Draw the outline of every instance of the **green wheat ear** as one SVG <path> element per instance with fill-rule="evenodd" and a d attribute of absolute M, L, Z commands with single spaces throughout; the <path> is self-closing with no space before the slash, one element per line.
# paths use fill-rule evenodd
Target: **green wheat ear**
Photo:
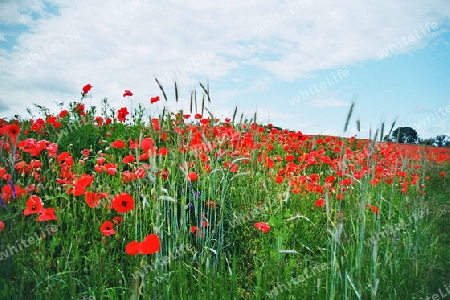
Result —
<path fill-rule="evenodd" d="M 353 112 L 354 107 L 355 103 L 355 102 L 352 101 L 349 111 L 347 115 L 346 121 L 344 127 L 344 134 L 347 131 L 348 125 Z"/>
<path fill-rule="evenodd" d="M 175 81 L 174 86 L 175 84 L 175 97 L 177 103 L 178 101 L 178 91 L 177 84 Z"/>
<path fill-rule="evenodd" d="M 193 102 L 194 91 L 191 91 L 190 104 L 190 114 L 192 114 Z"/>
<path fill-rule="evenodd" d="M 168 100 L 165 92 L 162 85 L 160 83 L 156 77 L 155 80 L 157 83 L 159 87 L 163 94 L 163 96 L 167 103 L 167 99 Z"/>
<path fill-rule="evenodd" d="M 236 122 L 235 121 L 235 119 L 237 112 L 237 106 L 236 106 L 234 111 L 232 119 L 232 123 Z"/>
<path fill-rule="evenodd" d="M 394 122 L 392 124 L 388 134 L 387 135 L 389 140 L 390 137 L 394 127 L 396 123 L 396 120 L 394 120 Z"/>
<path fill-rule="evenodd" d="M 200 85 L 203 90 L 207 96 L 208 102 L 211 103 L 209 91 L 209 82 L 207 85 L 208 88 L 205 88 L 203 84 L 200 81 L 199 83 Z"/>
<path fill-rule="evenodd" d="M 205 96 L 203 94 L 202 101 L 201 112 L 202 116 L 204 113 L 204 108 L 205 108 L 204 104 L 205 100 Z"/>

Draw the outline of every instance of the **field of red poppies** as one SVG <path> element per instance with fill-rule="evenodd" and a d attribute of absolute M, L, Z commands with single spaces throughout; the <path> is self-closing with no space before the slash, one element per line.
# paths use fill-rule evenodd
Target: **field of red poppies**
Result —
<path fill-rule="evenodd" d="M 40 106 L 40 115 L 31 119 L 0 119 L 0 270 L 0 299 L 81 299 L 421 299 L 450 283 L 446 229 L 449 210 L 448 202 L 450 149 L 378 142 L 330 136 L 315 136 L 258 123 L 256 113 L 247 123 L 237 119 L 237 110 L 228 118 L 218 120 L 208 108 L 210 93 L 201 84 L 204 94 L 200 109 L 192 98 L 189 112 L 168 110 L 165 105 L 169 100 L 161 85 L 162 96 L 154 96 L 134 110 L 130 107 L 110 108 L 107 100 L 89 99 L 97 105 L 89 107 L 85 104 L 92 86 L 83 87 L 81 99 L 54 113 Z M 159 115 L 147 116 L 143 108 L 159 105 Z M 133 97 L 132 91 L 124 90 L 123 97 Z"/>

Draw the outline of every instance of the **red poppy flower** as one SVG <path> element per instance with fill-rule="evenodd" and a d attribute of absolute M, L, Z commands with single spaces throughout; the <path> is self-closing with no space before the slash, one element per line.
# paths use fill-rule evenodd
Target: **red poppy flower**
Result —
<path fill-rule="evenodd" d="M 192 224 L 190 231 L 191 233 L 195 233 L 199 230 L 201 230 L 199 228 L 193 225 Z"/>
<path fill-rule="evenodd" d="M 129 96 L 133 96 L 133 93 L 129 90 L 125 90 L 123 96 L 124 97 Z"/>
<path fill-rule="evenodd" d="M 211 169 L 211 168 L 210 164 L 204 164 L 202 170 L 206 173 L 210 173 Z"/>
<path fill-rule="evenodd" d="M 148 138 L 145 138 L 141 140 L 141 144 L 140 145 L 144 152 L 147 153 L 149 152 L 147 151 L 151 151 L 151 154 L 154 155 L 155 153 L 155 146 L 154 148 L 152 139 Z"/>
<path fill-rule="evenodd" d="M 123 193 L 116 195 L 113 199 L 112 204 L 112 208 L 116 210 L 117 212 L 121 213 L 125 213 L 133 209 L 134 207 L 134 201 L 132 197 L 132 196 L 127 193 Z"/>
<path fill-rule="evenodd" d="M 319 198 L 319 199 L 315 201 L 315 206 L 322 208 L 325 206 L 325 202 L 323 198 Z"/>
<path fill-rule="evenodd" d="M 62 118 L 63 118 L 69 114 L 70 113 L 66 110 L 62 110 L 59 114 L 59 117 Z"/>
<path fill-rule="evenodd" d="M 6 173 L 7 175 L 6 168 L 2 167 L 0 167 L 0 168 L 0 177 L 3 177 Z"/>
<path fill-rule="evenodd" d="M 115 216 L 113 220 L 115 225 L 119 226 L 121 225 L 123 220 L 122 216 Z"/>
<path fill-rule="evenodd" d="M 270 226 L 267 223 L 263 222 L 257 222 L 259 223 L 255 223 L 254 226 L 258 229 L 264 232 L 265 233 L 269 231 L 270 230 Z"/>
<path fill-rule="evenodd" d="M 109 193 L 105 192 L 99 192 L 97 193 L 98 195 L 101 199 L 105 199 L 109 197 L 110 196 Z"/>
<path fill-rule="evenodd" d="M 111 143 L 111 147 L 116 148 L 125 148 L 126 146 L 126 144 L 121 140 L 117 140 Z"/>
<path fill-rule="evenodd" d="M 75 113 L 77 113 L 82 116 L 86 115 L 85 111 L 85 107 L 84 104 L 78 103 L 80 104 L 77 104 L 74 110 Z"/>
<path fill-rule="evenodd" d="M 66 166 L 70 166 L 73 165 L 73 158 L 70 154 L 69 152 L 62 152 L 61 154 L 57 156 L 57 160 L 59 164 L 63 165 L 64 163 Z"/>
<path fill-rule="evenodd" d="M 447 176 L 446 175 L 446 173 L 442 171 L 441 173 L 440 171 L 440 176 L 443 177 Z"/>
<path fill-rule="evenodd" d="M 331 184 L 336 180 L 335 176 L 331 175 L 330 175 L 326 177 L 325 180 L 326 183 Z"/>
<path fill-rule="evenodd" d="M 138 141 L 136 138 L 134 141 L 129 138 L 128 140 L 129 146 L 130 149 L 134 149 L 138 148 Z"/>
<path fill-rule="evenodd" d="M 52 116 L 48 116 L 46 122 L 48 124 L 50 124 L 56 129 L 60 128 L 62 124 L 59 122 L 58 122 L 56 117 Z"/>
<path fill-rule="evenodd" d="M 43 213 L 35 220 L 37 221 L 46 221 L 57 220 L 57 218 L 54 213 L 54 208 L 47 208 L 49 209 L 44 209 Z"/>
<path fill-rule="evenodd" d="M 101 225 L 100 230 L 101 233 L 106 236 L 109 236 L 116 233 L 113 227 L 113 223 L 110 221 L 106 221 Z"/>
<path fill-rule="evenodd" d="M 0 129 L 0 135 L 2 135 L 7 134 L 11 142 L 11 143 L 16 144 L 17 140 L 17 136 L 19 135 L 20 131 L 20 129 L 18 125 L 14 124 L 9 124 L 11 125 L 7 125 L 1 128 Z"/>
<path fill-rule="evenodd" d="M 275 182 L 279 184 L 283 182 L 283 177 L 279 175 L 275 177 Z"/>
<path fill-rule="evenodd" d="M 85 85 L 82 89 L 83 90 L 83 94 L 87 94 L 91 89 L 93 86 L 90 84 Z"/>
<path fill-rule="evenodd" d="M 372 205 L 371 210 L 374 214 L 378 214 L 379 212 L 379 208 L 377 206 L 373 206 Z"/>
<path fill-rule="evenodd" d="M 349 176 L 348 178 L 344 179 L 339 182 L 340 185 L 350 185 L 352 184 L 352 180 Z"/>
<path fill-rule="evenodd" d="M 4 230 L 5 226 L 4 222 L 2 221 L 0 221 L 0 233 Z"/>
<path fill-rule="evenodd" d="M 196 113 L 194 117 L 194 118 L 200 120 L 198 119 L 202 119 L 202 114 Z"/>
<path fill-rule="evenodd" d="M 134 174 L 132 172 L 128 171 L 123 171 L 121 176 L 122 180 L 126 183 L 130 182 L 131 180 L 135 180 Z"/>
<path fill-rule="evenodd" d="M 125 252 L 129 255 L 135 255 L 139 253 L 139 247 L 140 243 L 137 241 L 132 241 L 126 245 Z"/>
<path fill-rule="evenodd" d="M 160 101 L 160 97 L 158 96 L 154 97 L 153 96 L 150 100 L 151 105 L 152 104 L 156 102 Z"/>
<path fill-rule="evenodd" d="M 104 165 L 104 167 L 106 171 L 110 176 L 114 176 L 117 171 L 117 169 L 118 165 L 116 164 L 110 163 L 108 163 Z"/>
<path fill-rule="evenodd" d="M 90 208 L 94 208 L 98 206 L 100 203 L 100 199 L 101 199 L 100 195 L 96 194 L 95 192 L 89 191 L 85 193 L 85 200 L 87 204 Z"/>
<path fill-rule="evenodd" d="M 43 213 L 44 210 L 43 203 L 40 197 L 33 195 L 32 194 L 26 203 L 27 208 L 24 211 L 24 215 L 28 215 L 38 213 Z"/>
<path fill-rule="evenodd" d="M 75 184 L 76 185 L 86 187 L 91 185 L 94 178 L 94 175 L 91 175 L 83 174 L 77 181 Z"/>
<path fill-rule="evenodd" d="M 157 155 L 160 156 L 164 156 L 168 154 L 168 149 L 164 147 L 163 147 L 159 149 L 158 150 L 158 151 Z"/>
<path fill-rule="evenodd" d="M 196 181 L 198 177 L 198 174 L 195 172 L 189 172 L 188 177 L 190 181 Z"/>
<path fill-rule="evenodd" d="M 98 126 L 102 126 L 103 122 L 103 118 L 100 116 L 96 116 L 95 120 L 93 121 L 96 122 Z"/>
<path fill-rule="evenodd" d="M 123 163 L 128 164 L 126 163 L 131 163 L 135 161 L 135 158 L 133 154 L 131 154 L 129 155 L 124 157 L 123 159 Z"/>
<path fill-rule="evenodd" d="M 146 173 L 145 169 L 141 167 L 137 169 L 136 170 L 133 174 L 135 178 L 144 178 L 144 177 Z"/>
<path fill-rule="evenodd" d="M 285 156 L 285 160 L 287 161 L 291 161 L 295 160 L 295 156 L 290 154 L 289 154 Z"/>
<path fill-rule="evenodd" d="M 373 213 L 378 214 L 379 212 L 379 208 L 376 206 L 371 206 L 370 204 L 366 203 L 366 208 L 370 209 Z"/>
<path fill-rule="evenodd" d="M 72 185 L 74 186 L 70 188 L 68 192 L 69 194 L 73 194 L 75 196 L 80 196 L 86 193 L 85 188 L 91 184 L 94 178 L 93 174 L 92 176 L 85 174 L 84 174 Z"/>
<path fill-rule="evenodd" d="M 206 206 L 207 206 L 212 209 L 215 209 L 216 207 L 216 203 L 213 201 L 210 200 L 206 202 L 205 205 Z"/>
<path fill-rule="evenodd" d="M 144 239 L 139 245 L 139 252 L 142 254 L 153 254 L 160 251 L 160 242 L 159 237 L 155 234 L 151 234 L 144 238 Z"/>
<path fill-rule="evenodd" d="M 126 120 L 126 118 L 129 113 L 126 107 L 124 107 L 119 110 L 118 111 L 117 119 L 121 122 L 125 122 Z"/>
<path fill-rule="evenodd" d="M 103 167 L 97 164 L 94 166 L 94 171 L 98 173 L 104 172 L 103 171 Z"/>
<path fill-rule="evenodd" d="M 159 120 L 158 118 L 154 118 L 150 121 L 152 121 L 152 124 L 155 131 L 159 131 Z"/>

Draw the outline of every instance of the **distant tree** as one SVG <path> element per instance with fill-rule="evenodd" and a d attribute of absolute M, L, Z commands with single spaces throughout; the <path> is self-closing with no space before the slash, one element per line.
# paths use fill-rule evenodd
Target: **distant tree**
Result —
<path fill-rule="evenodd" d="M 439 135 L 434 139 L 434 143 L 432 143 L 438 147 L 449 147 L 450 145 L 450 137 L 446 135 Z"/>
<path fill-rule="evenodd" d="M 431 146 L 434 145 L 435 141 L 435 139 L 433 138 L 428 138 L 426 139 L 422 139 L 420 140 L 420 144 Z"/>
<path fill-rule="evenodd" d="M 410 143 L 415 144 L 419 142 L 419 138 L 417 132 L 413 128 L 409 127 L 399 127 L 392 132 L 389 140 L 393 142 L 404 143 Z"/>

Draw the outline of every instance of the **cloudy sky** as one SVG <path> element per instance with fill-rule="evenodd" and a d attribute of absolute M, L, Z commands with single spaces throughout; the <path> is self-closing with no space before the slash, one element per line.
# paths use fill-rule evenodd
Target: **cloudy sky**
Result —
<path fill-rule="evenodd" d="M 11 117 L 17 114 L 29 118 L 26 107 L 38 112 L 32 104 L 37 103 L 58 112 L 56 103 L 79 100 L 81 89 L 87 83 L 92 84 L 91 97 L 84 100 L 86 104 L 99 106 L 102 98 L 107 97 L 114 108 L 142 104 L 150 115 L 155 115 L 165 102 L 150 105 L 149 98 L 162 94 L 153 78 L 157 77 L 163 83 L 169 98 L 168 106 L 174 110 L 189 108 L 190 92 L 196 88 L 198 96 L 202 94 L 198 82 L 209 83 L 212 102 L 208 107 L 219 118 L 231 117 L 235 107 L 249 119 L 257 112 L 259 122 L 268 123 L 310 134 L 342 135 L 346 116 L 352 99 L 356 102 L 352 121 L 346 135 L 366 137 L 385 121 L 387 129 L 394 120 L 398 126 L 412 126 L 423 138 L 450 133 L 450 7 L 447 0 L 430 0 L 426 1 L 394 0 L 389 1 L 323 0 L 208 1 L 92 0 L 67 1 L 61 0 L 0 0 L 0 117 Z M 180 102 L 175 104 L 172 84 L 176 81 L 180 89 Z M 135 94 L 131 99 L 121 97 L 126 88 Z M 355 119 L 361 119 L 361 132 L 356 131 Z"/>

